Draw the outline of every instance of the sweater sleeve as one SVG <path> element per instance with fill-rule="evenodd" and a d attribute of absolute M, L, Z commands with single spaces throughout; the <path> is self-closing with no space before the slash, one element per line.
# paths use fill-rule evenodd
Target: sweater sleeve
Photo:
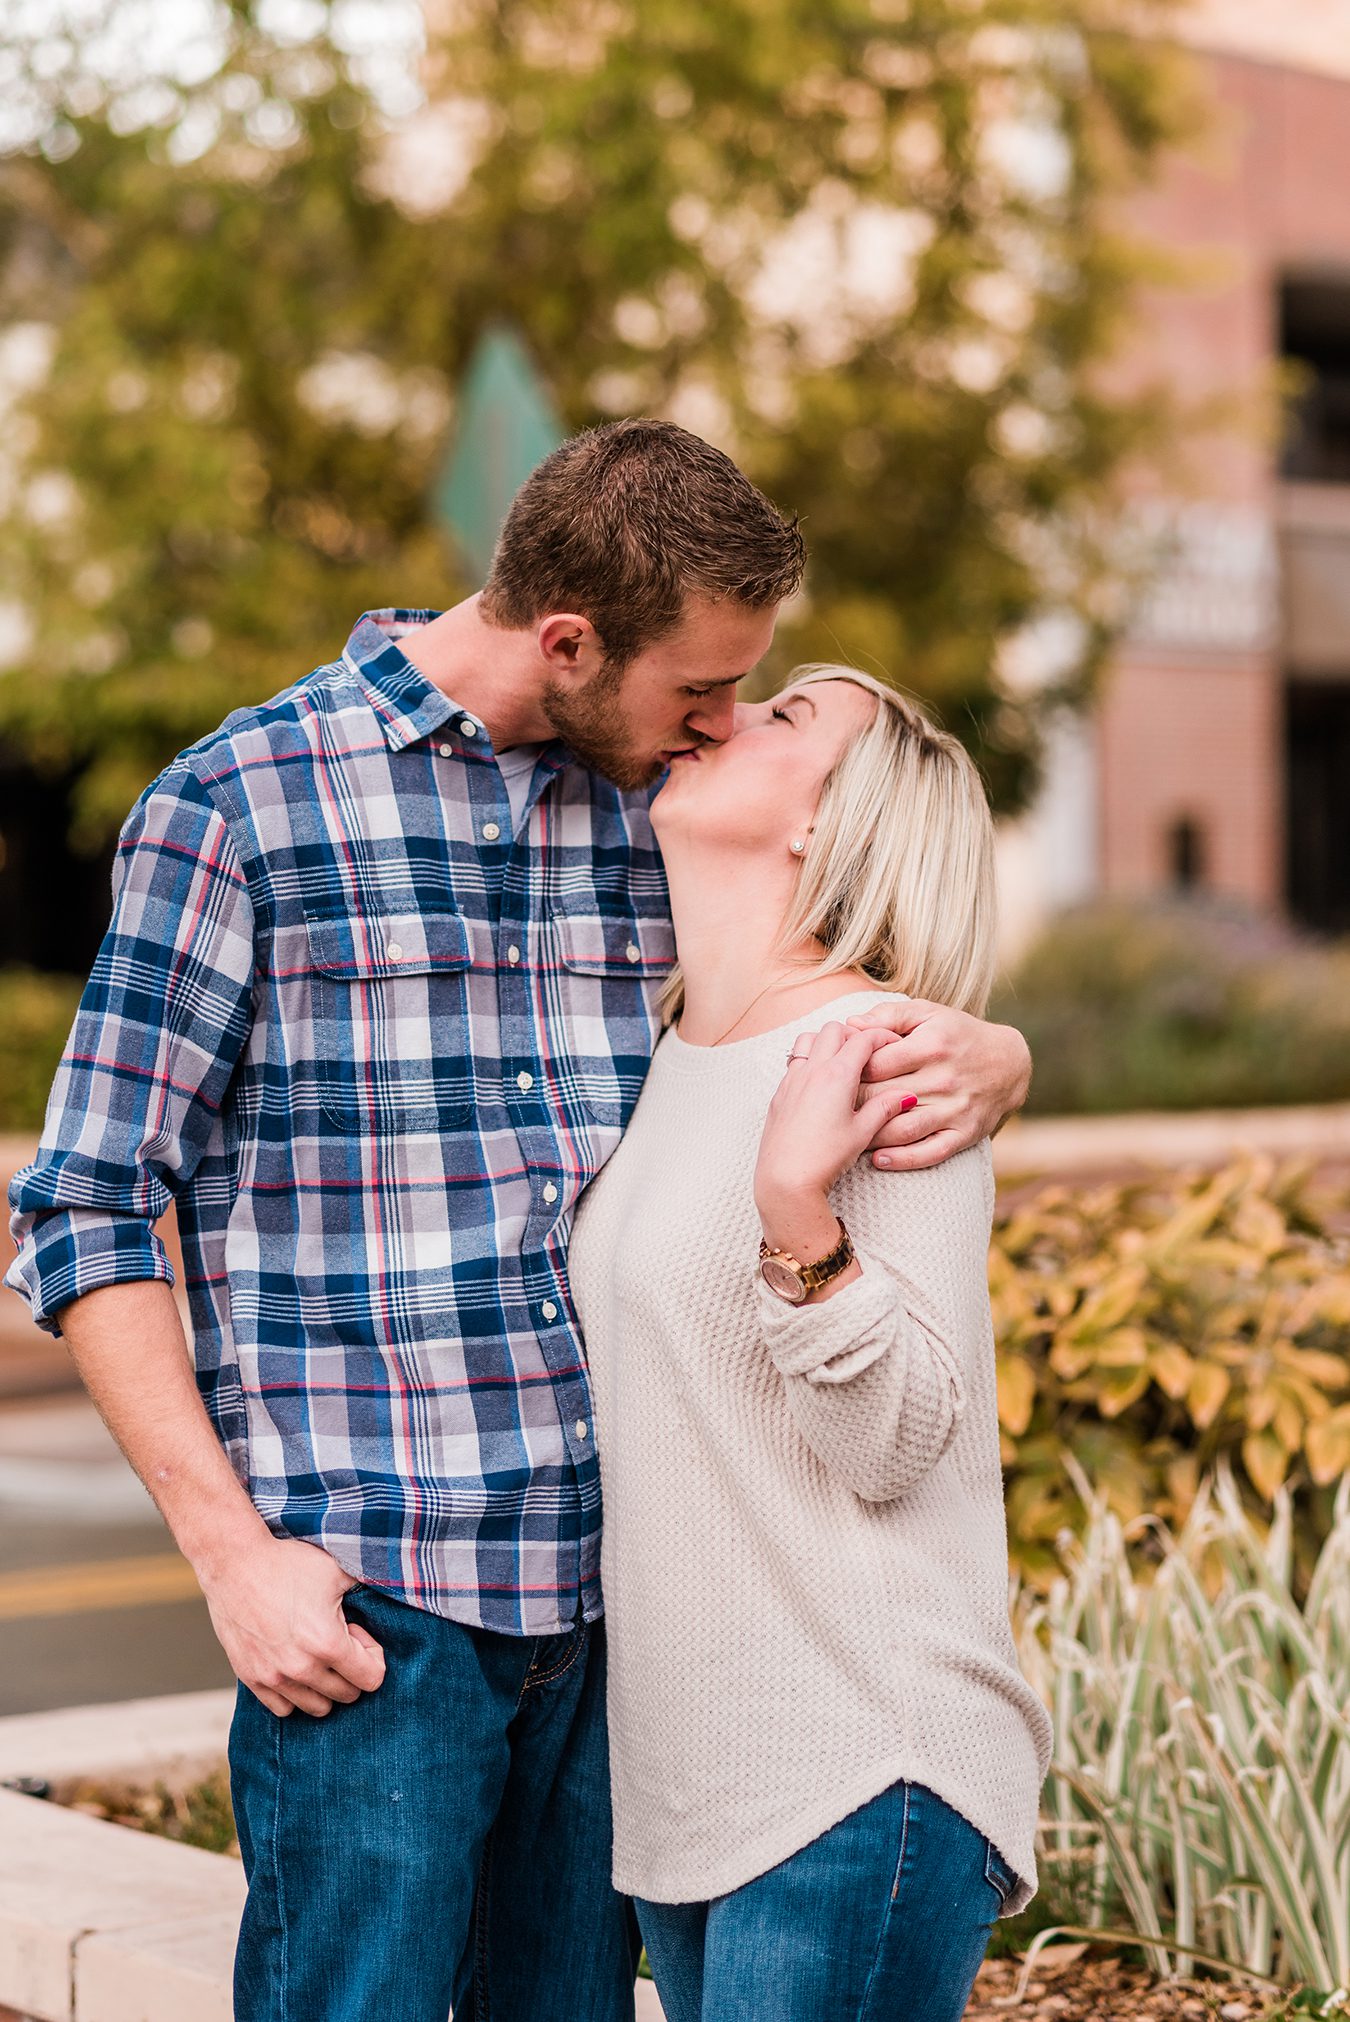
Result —
<path fill-rule="evenodd" d="M 803 1437 L 824 1466 L 865 1501 L 882 1502 L 906 1493 L 944 1456 L 966 1406 L 966 1375 L 974 1355 L 988 1351 L 987 1252 L 992 1209 L 991 1160 L 986 1143 L 925 1172 L 890 1174 L 861 1166 L 845 1177 L 832 1198 L 853 1235 L 862 1275 L 823 1302 L 794 1307 L 776 1297 L 761 1281 L 759 1290 L 761 1337 L 784 1381 L 789 1408 Z"/>

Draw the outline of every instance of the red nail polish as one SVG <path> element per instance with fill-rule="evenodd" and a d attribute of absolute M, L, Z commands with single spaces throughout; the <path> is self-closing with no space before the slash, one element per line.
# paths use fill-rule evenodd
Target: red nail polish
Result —
<path fill-rule="evenodd" d="M 900 1105 L 900 1114 L 906 1113 L 917 1106 L 918 1100 L 917 1096 L 911 1094 L 904 1097 Z"/>

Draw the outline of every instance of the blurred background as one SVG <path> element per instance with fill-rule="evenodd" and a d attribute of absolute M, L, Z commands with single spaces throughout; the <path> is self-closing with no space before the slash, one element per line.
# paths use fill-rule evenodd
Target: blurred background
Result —
<path fill-rule="evenodd" d="M 1342 0 L 423 0 L 8 0 L 0 48 L 0 1164 L 29 1156 L 53 1068 L 107 916 L 110 851 L 129 804 L 181 746 L 335 655 L 365 607 L 446 604 L 476 587 L 513 487 L 564 432 L 632 410 L 665 413 L 725 447 L 779 503 L 802 514 L 812 560 L 804 593 L 785 614 L 766 686 L 800 657 L 852 660 L 917 692 L 978 756 L 999 814 L 1005 969 L 996 1009 L 1026 1030 L 1039 1063 L 1032 1105 L 1046 1114 L 1332 1102 L 1350 1097 L 1350 14 Z M 86 1615 L 122 1583 L 99 1678 L 105 1695 L 214 1680 L 221 1669 L 194 1592 L 92 1419 L 51 1402 L 69 1371 L 6 1292 L 0 1348 L 0 1503 L 16 1514 L 0 1536 L 0 1620 L 48 1623 L 0 1673 L 0 1711 L 89 1695 Z"/>
<path fill-rule="evenodd" d="M 999 812 L 1007 984 L 999 1008 L 1024 1023 L 1041 1058 L 1034 1103 L 1046 1111 L 1315 1100 L 1350 1093 L 1350 970 L 1334 939 L 1350 930 L 1350 8 L 1345 0 L 1151 0 L 1122 11 L 1113 0 L 588 0 L 10 0 L 0 64 L 0 1129 L 30 1131 L 106 914 L 109 849 L 131 801 L 181 745 L 332 656 L 367 605 L 442 605 L 476 586 L 513 485 L 563 432 L 629 410 L 665 412 L 724 446 L 807 527 L 812 569 L 765 678 L 808 656 L 852 659 L 917 691 L 978 754 Z"/>

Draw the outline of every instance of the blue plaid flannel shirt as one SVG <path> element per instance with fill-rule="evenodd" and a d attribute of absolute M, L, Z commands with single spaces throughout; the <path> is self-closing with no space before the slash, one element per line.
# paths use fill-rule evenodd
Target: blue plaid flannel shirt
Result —
<path fill-rule="evenodd" d="M 600 1497 L 589 1384 L 565 1270 L 575 1200 L 612 1151 L 637 1098 L 656 1035 L 655 999 L 674 956 L 666 886 L 643 795 L 624 795 L 551 745 L 539 757 L 519 833 L 484 725 L 423 679 L 395 642 L 433 612 L 367 613 L 337 661 L 261 707 L 240 712 L 173 763 L 141 798 L 120 839 L 112 918 L 58 1074 L 39 1153 L 10 1189 L 19 1255 L 6 1277 L 52 1332 L 61 1306 L 101 1285 L 173 1276 L 154 1223 L 176 1202 L 200 1393 L 235 1468 L 272 1531 L 319 1543 L 353 1576 L 449 1618 L 517 1635 L 548 1634 L 599 1614 Z"/>

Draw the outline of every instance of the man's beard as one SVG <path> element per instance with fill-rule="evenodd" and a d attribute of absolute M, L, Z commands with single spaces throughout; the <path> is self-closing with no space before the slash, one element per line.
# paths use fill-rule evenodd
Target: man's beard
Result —
<path fill-rule="evenodd" d="M 625 669 L 606 663 L 579 695 L 546 681 L 541 696 L 541 707 L 551 725 L 581 763 L 625 791 L 638 791 L 654 783 L 664 768 L 660 760 L 642 754 L 635 749 L 630 725 L 621 703 Z"/>

